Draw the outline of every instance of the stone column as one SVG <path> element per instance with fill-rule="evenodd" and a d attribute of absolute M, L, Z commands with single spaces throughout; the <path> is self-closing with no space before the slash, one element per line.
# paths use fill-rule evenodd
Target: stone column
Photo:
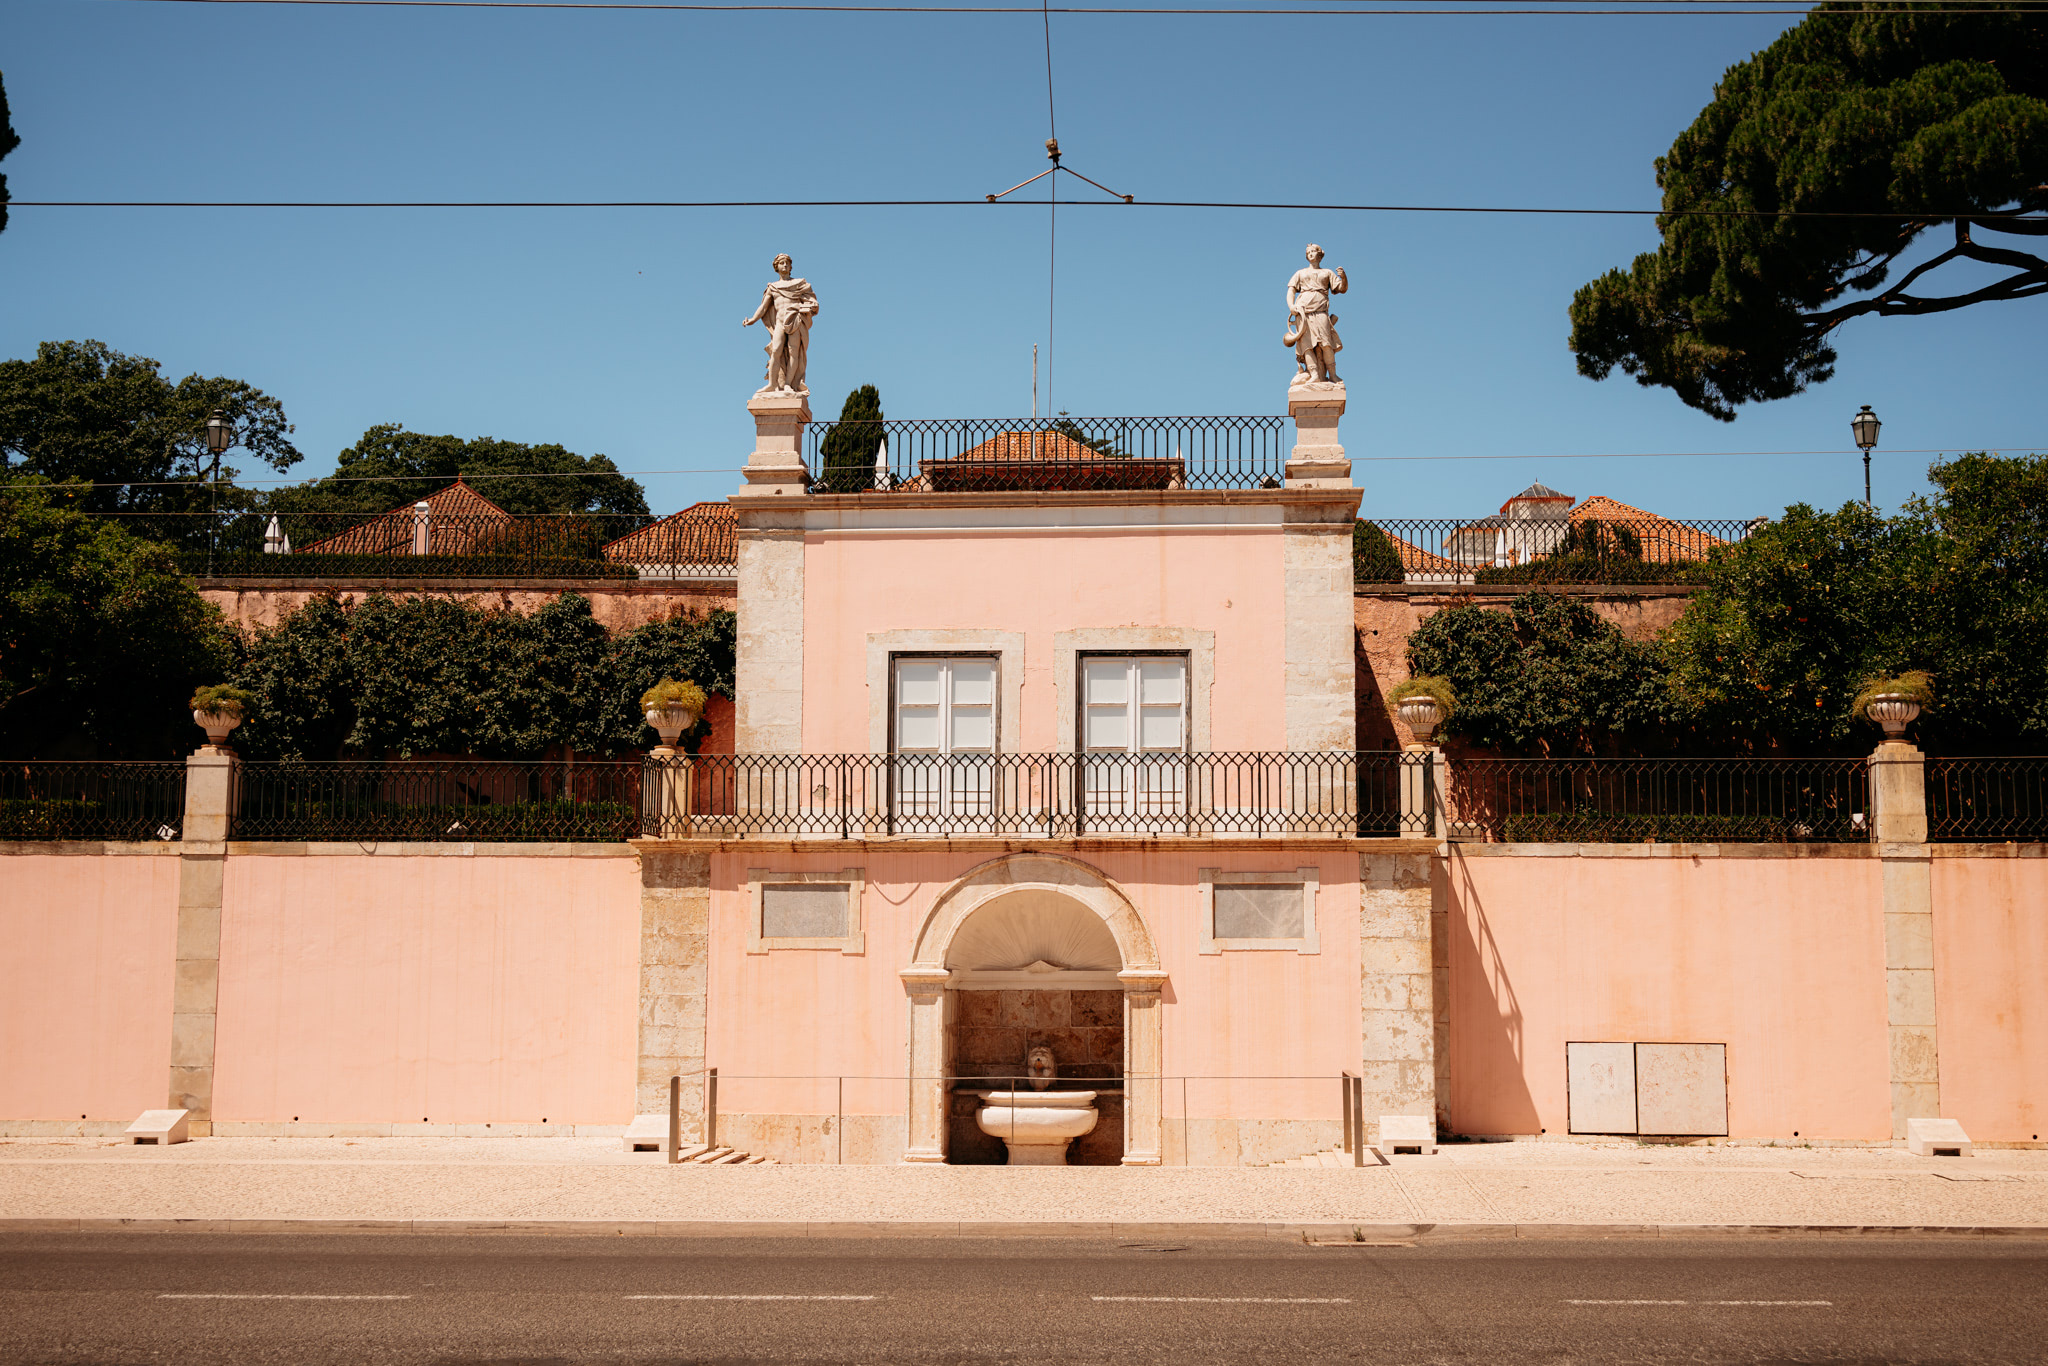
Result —
<path fill-rule="evenodd" d="M 206 745 L 189 757 L 180 853 L 180 884 L 175 946 L 173 1016 L 167 1105 L 188 1111 L 188 1132 L 195 1137 L 210 1135 L 214 1069 L 225 848 L 238 792 L 238 759 L 229 747 Z"/>
<path fill-rule="evenodd" d="M 907 1144 L 904 1163 L 945 1163 L 951 1065 L 949 1035 L 954 995 L 946 988 L 951 975 L 944 967 L 909 967 L 900 971 L 907 992 L 909 1015 Z"/>
<path fill-rule="evenodd" d="M 1327 501 L 1291 504 L 1283 509 L 1283 683 L 1285 748 L 1293 752 L 1350 753 L 1357 747 L 1355 626 L 1353 601 L 1351 546 L 1359 495 L 1350 491 L 1333 493 Z M 1353 790 L 1347 800 L 1355 802 L 1355 784 L 1345 784 Z"/>
<path fill-rule="evenodd" d="M 756 392 L 747 405 L 756 425 L 757 443 L 744 470 L 745 484 L 740 491 L 746 494 L 772 494 L 800 496 L 806 493 L 810 481 L 802 450 L 805 427 L 811 420 L 808 390 L 785 393 Z"/>
<path fill-rule="evenodd" d="M 1444 804 L 1448 774 L 1443 752 L 1436 745 L 1409 744 L 1403 750 L 1400 771 L 1401 813 L 1400 836 L 1406 838 L 1444 839 Z"/>
<path fill-rule="evenodd" d="M 1287 408 L 1296 425 L 1297 439 L 1285 466 L 1286 487 L 1351 487 L 1351 467 L 1339 437 L 1339 421 L 1346 408 L 1346 390 L 1343 382 L 1290 385 Z"/>
<path fill-rule="evenodd" d="M 1117 973 L 1124 985 L 1125 1107 L 1124 1165 L 1160 1165 L 1162 1161 L 1162 1121 L 1163 1051 L 1161 1001 L 1167 974 L 1156 969 L 1130 969 Z"/>
<path fill-rule="evenodd" d="M 1431 854 L 1360 854 L 1361 1074 L 1367 1141 L 1378 1142 L 1377 1117 L 1391 1114 L 1436 1117 L 1436 1047 L 1438 1011 L 1433 940 Z"/>
<path fill-rule="evenodd" d="M 665 1112 L 670 1077 L 681 1076 L 680 1105 L 682 1135 L 690 1142 L 705 1142 L 704 1068 L 709 930 L 709 856 L 646 844 L 640 846 L 641 904 L 638 1047 L 634 1115 Z"/>
<path fill-rule="evenodd" d="M 800 511 L 758 511 L 748 506 L 740 509 L 737 546 L 736 749 L 739 753 L 800 753 L 802 732 L 805 595 L 803 520 Z"/>
<path fill-rule="evenodd" d="M 1931 863 L 1927 843 L 1924 754 L 1909 742 L 1888 740 L 1879 744 L 1870 761 L 1870 806 L 1881 869 L 1893 1139 L 1904 1140 L 1908 1118 L 1939 1118 L 1941 1111 L 1937 1044 L 1936 995 L 1932 943 Z"/>

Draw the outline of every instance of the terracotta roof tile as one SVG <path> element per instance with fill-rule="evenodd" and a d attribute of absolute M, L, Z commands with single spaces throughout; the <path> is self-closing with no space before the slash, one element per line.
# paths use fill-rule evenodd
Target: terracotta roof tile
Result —
<path fill-rule="evenodd" d="M 418 553 L 419 522 L 415 503 L 427 504 L 426 553 L 438 555 L 474 553 L 481 541 L 494 537 L 498 530 L 517 520 L 459 479 L 421 500 L 405 503 L 330 537 L 296 548 L 295 553 L 402 555 Z"/>
<path fill-rule="evenodd" d="M 736 511 L 725 501 L 698 503 L 607 543 L 600 552 L 604 559 L 641 564 L 677 564 L 710 565 L 736 564 Z"/>
<path fill-rule="evenodd" d="M 1726 540 L 1602 495 L 1589 497 L 1570 513 L 1570 522 L 1610 521 L 1622 524 L 1640 540 L 1645 561 L 1662 563 L 1703 560 L 1711 548 L 1728 544 Z"/>

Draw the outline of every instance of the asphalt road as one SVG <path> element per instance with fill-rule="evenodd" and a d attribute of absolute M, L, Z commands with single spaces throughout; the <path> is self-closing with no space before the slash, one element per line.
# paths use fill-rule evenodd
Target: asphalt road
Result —
<path fill-rule="evenodd" d="M 1827 1363 L 2040 1362 L 2048 1359 L 2048 1241 L 1997 1243 L 1883 1238 L 1511 1241 L 1330 1248 L 1222 1241 L 1135 1245 L 1029 1239 L 966 1241 L 375 1236 L 15 1235 L 0 1242 L 0 1363 L 391 1363 L 494 1364 L 786 1362 L 1547 1362 Z"/>

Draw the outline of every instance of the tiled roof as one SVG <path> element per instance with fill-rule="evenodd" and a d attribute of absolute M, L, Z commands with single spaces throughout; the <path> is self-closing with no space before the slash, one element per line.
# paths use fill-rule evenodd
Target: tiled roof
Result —
<path fill-rule="evenodd" d="M 422 500 L 404 503 L 336 535 L 298 548 L 294 553 L 408 555 L 417 551 L 418 521 L 415 502 L 427 504 L 427 553 L 439 555 L 473 553 L 481 542 L 516 519 L 458 479 Z"/>
<path fill-rule="evenodd" d="M 1410 575 L 1471 575 L 1472 567 L 1430 552 L 1384 529 L 1383 534 L 1396 550 L 1405 572 Z"/>
<path fill-rule="evenodd" d="M 1563 494 L 1536 481 L 1509 501 L 1530 500 L 1558 500 L 1571 501 L 1570 495 Z"/>
<path fill-rule="evenodd" d="M 736 512 L 727 501 L 700 502 L 605 544 L 600 553 L 604 559 L 641 564 L 681 564 L 704 565 L 736 563 Z"/>
<path fill-rule="evenodd" d="M 1652 562 L 1673 562 L 1705 559 L 1711 548 L 1729 543 L 1725 540 L 1602 495 L 1590 496 L 1570 512 L 1570 521 L 1574 524 L 1591 521 L 1610 521 L 1622 524 L 1640 540 L 1644 560 Z"/>
<path fill-rule="evenodd" d="M 1060 431 L 1002 432 L 956 456 L 920 461 L 919 484 L 934 491 L 973 490 L 1161 489 L 1182 487 L 1184 463 L 1180 458 L 1142 457 L 1099 451 Z"/>

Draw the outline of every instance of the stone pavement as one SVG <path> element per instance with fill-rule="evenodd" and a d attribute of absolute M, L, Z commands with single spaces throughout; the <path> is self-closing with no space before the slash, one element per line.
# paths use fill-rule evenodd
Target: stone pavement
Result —
<path fill-rule="evenodd" d="M 1240 1233 L 1321 1237 L 1592 1232 L 1727 1228 L 2004 1230 L 2048 1233 L 2048 1150 L 1980 1150 L 1973 1158 L 1915 1158 L 1902 1150 L 1547 1142 L 1455 1145 L 1358 1169 L 860 1166 L 668 1166 L 658 1153 L 625 1154 L 617 1138 L 208 1138 L 166 1148 L 132 1147 L 103 1138 L 0 1139 L 0 1228 L 105 1227 L 109 1221 L 231 1229 L 352 1225 L 449 1231 L 575 1223 L 597 1231 L 701 1233 Z"/>

